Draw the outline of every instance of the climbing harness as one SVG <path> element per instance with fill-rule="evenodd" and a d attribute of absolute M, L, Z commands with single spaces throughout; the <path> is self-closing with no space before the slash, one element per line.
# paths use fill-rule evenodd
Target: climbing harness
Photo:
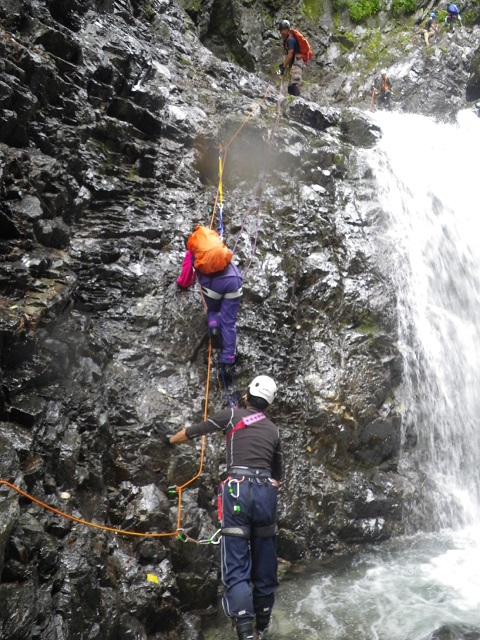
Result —
<path fill-rule="evenodd" d="M 232 437 L 235 432 L 259 421 L 266 418 L 265 414 L 262 411 L 257 413 L 249 416 L 245 416 L 241 421 L 237 423 L 233 429 L 231 429 L 227 435 L 227 442 Z"/>

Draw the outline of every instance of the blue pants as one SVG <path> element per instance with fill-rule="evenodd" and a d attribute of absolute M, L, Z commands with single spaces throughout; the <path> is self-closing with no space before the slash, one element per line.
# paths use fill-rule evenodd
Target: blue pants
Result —
<path fill-rule="evenodd" d="M 222 271 L 214 274 L 205 275 L 199 272 L 197 273 L 207 307 L 207 316 L 209 331 L 216 326 L 221 331 L 222 345 L 219 357 L 219 363 L 231 364 L 235 363 L 236 349 L 236 336 L 237 332 L 236 321 L 242 297 L 241 289 L 242 285 L 242 276 L 237 266 L 231 263 Z"/>
<path fill-rule="evenodd" d="M 254 618 L 269 617 L 274 603 L 274 592 L 278 586 L 277 570 L 278 566 L 276 536 L 264 537 L 255 537 L 254 528 L 270 525 L 276 523 L 277 499 L 277 492 L 268 479 L 244 478 L 241 482 L 231 481 L 229 486 L 227 482 L 222 486 L 223 507 L 222 527 L 251 527 L 250 539 L 223 534 L 221 551 L 222 579 L 224 585 L 223 606 L 226 615 L 240 622 L 253 621 Z"/>

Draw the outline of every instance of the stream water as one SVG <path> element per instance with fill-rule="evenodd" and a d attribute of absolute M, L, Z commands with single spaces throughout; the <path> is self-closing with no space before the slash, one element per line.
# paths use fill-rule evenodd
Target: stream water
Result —
<path fill-rule="evenodd" d="M 398 301 L 399 345 L 405 361 L 404 417 L 403 428 L 417 444 L 404 451 L 400 468 L 419 468 L 428 480 L 425 491 L 411 515 L 411 530 L 421 530 L 327 565 L 310 565 L 307 572 L 281 583 L 274 611 L 272 640 L 429 640 L 480 639 L 480 221 L 478 164 L 474 154 L 480 147 L 480 119 L 466 111 L 459 114 L 457 123 L 442 124 L 421 116 L 390 113 L 376 114 L 384 135 L 377 146 L 366 153 L 378 184 L 378 197 L 388 219 L 382 222 L 382 235 L 391 256 Z M 205 635 L 217 638 L 226 636 L 224 622 Z"/>

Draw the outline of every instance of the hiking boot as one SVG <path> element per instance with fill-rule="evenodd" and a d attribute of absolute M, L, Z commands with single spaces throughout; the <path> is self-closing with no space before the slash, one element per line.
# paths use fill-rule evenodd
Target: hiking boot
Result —
<path fill-rule="evenodd" d="M 267 638 L 270 624 L 270 615 L 267 616 L 263 615 L 257 615 L 256 620 L 256 628 L 258 640 L 264 640 Z"/>
<path fill-rule="evenodd" d="M 218 327 L 213 327 L 210 331 L 210 338 L 212 346 L 212 349 L 221 349 L 222 345 L 222 341 L 220 331 Z"/>
<path fill-rule="evenodd" d="M 269 630 L 269 626 L 267 624 L 267 627 L 266 627 L 262 630 L 257 629 L 257 639 L 260 640 L 266 640 L 268 637 Z"/>
<path fill-rule="evenodd" d="M 238 623 L 236 625 L 238 640 L 254 640 L 253 621 L 248 622 Z"/>

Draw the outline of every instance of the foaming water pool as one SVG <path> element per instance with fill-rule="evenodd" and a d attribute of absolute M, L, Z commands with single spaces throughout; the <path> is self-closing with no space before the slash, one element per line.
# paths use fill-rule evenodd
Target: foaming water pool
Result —
<path fill-rule="evenodd" d="M 445 639 L 457 638 L 480 639 L 480 528 L 469 528 L 458 532 L 448 531 L 403 537 L 371 548 L 356 555 L 327 562 L 317 561 L 298 573 L 291 573 L 283 579 L 277 594 L 270 637 L 275 640 L 430 640 L 433 633 L 445 627 L 468 630 L 469 635 L 444 635 Z M 236 635 L 220 609 L 218 614 L 208 621 L 205 640 L 234 639 Z"/>
<path fill-rule="evenodd" d="M 473 528 L 459 532 L 443 532 L 439 534 L 420 534 L 381 545 L 341 563 L 335 569 L 324 565 L 319 570 L 284 584 L 277 599 L 276 612 L 278 637 L 313 638 L 339 640 L 428 640 L 433 632 L 444 626 L 462 626 L 480 630 L 480 530 Z"/>

